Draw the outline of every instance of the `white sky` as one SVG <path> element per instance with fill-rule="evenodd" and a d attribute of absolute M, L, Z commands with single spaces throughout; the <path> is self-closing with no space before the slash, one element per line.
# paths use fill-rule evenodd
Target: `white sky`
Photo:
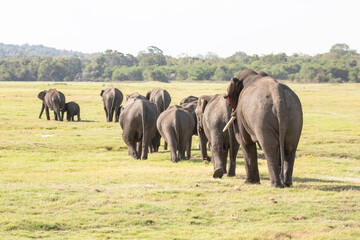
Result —
<path fill-rule="evenodd" d="M 27 44 L 34 45 L 41 44 L 45 46 L 88 53 L 99 52 L 111 49 L 127 54 L 137 55 L 139 51 L 146 50 L 148 46 L 155 46 L 163 50 L 164 54 L 176 57 L 185 54 L 192 56 L 199 54 L 215 53 L 221 57 L 227 57 L 238 51 L 243 51 L 249 54 L 265 54 L 286 52 L 289 56 L 294 53 L 314 54 L 327 52 L 335 43 L 346 43 L 353 49 L 360 53 L 360 0 L 355 0 L 1 0 L 0 23 L 0 42 L 7 44 Z"/>

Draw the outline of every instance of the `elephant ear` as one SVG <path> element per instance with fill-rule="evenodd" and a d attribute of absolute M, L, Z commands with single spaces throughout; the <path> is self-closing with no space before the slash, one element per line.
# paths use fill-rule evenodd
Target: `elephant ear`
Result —
<path fill-rule="evenodd" d="M 104 90 L 102 90 L 100 94 L 100 96 L 102 96 L 104 92 Z"/>
<path fill-rule="evenodd" d="M 199 116 L 204 113 L 205 108 L 208 102 L 205 98 L 201 97 L 198 100 L 197 106 L 195 110 L 197 116 L 198 114 Z"/>
<path fill-rule="evenodd" d="M 229 85 L 227 89 L 227 95 L 224 96 L 224 98 L 228 100 L 228 104 L 230 105 L 233 110 L 235 110 L 237 106 L 239 95 L 241 91 L 243 88 L 243 81 L 238 79 L 239 78 L 232 78 Z"/>
<path fill-rule="evenodd" d="M 45 90 L 43 91 L 42 91 L 38 94 L 38 98 L 42 100 L 44 100 L 45 95 L 47 91 Z"/>
<path fill-rule="evenodd" d="M 145 98 L 148 100 L 150 100 L 151 91 L 148 91 Z"/>

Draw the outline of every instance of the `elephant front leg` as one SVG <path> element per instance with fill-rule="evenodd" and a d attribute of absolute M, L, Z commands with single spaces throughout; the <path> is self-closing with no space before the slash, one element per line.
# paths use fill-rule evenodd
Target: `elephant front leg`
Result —
<path fill-rule="evenodd" d="M 217 138 L 214 138 L 213 136 L 212 140 L 214 140 L 211 143 L 211 149 L 212 157 L 214 168 L 213 177 L 216 178 L 222 178 L 223 174 L 226 172 L 223 162 L 225 157 L 225 162 L 226 160 L 227 154 L 224 154 L 223 149 L 223 141 L 218 141 L 221 139 Z"/>
<path fill-rule="evenodd" d="M 239 143 L 236 141 L 234 131 L 230 129 L 229 132 L 229 136 L 230 146 L 228 152 L 229 150 L 229 161 L 228 176 L 230 177 L 234 177 L 236 174 L 236 156 L 238 152 L 239 147 Z"/>
<path fill-rule="evenodd" d="M 43 102 L 41 110 L 39 117 L 40 120 L 41 118 L 41 117 L 45 108 L 45 104 Z"/>
<path fill-rule="evenodd" d="M 106 121 L 109 122 L 108 112 L 105 106 L 104 105 L 104 109 L 106 116 Z"/>
<path fill-rule="evenodd" d="M 50 114 L 48 106 L 46 106 L 45 109 L 47 120 L 50 120 Z"/>
<path fill-rule="evenodd" d="M 210 162 L 211 161 L 207 154 L 207 145 L 206 147 L 208 140 L 205 135 L 204 131 L 200 131 L 199 129 L 198 133 L 200 146 L 201 155 L 202 159 Z"/>

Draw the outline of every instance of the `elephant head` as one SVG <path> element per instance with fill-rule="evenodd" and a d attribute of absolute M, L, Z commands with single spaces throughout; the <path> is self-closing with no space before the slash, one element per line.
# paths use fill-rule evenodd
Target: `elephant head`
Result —
<path fill-rule="evenodd" d="M 43 90 L 45 91 L 41 91 L 38 95 L 38 98 L 43 101 L 44 101 L 45 93 L 46 95 L 47 90 Z"/>
<path fill-rule="evenodd" d="M 234 111 L 235 110 L 237 106 L 238 100 L 240 93 L 246 85 L 246 84 L 250 84 L 248 83 L 257 80 L 255 79 L 261 78 L 268 75 L 265 72 L 261 71 L 258 73 L 250 69 L 245 69 L 239 73 L 237 77 L 231 79 L 230 83 L 227 89 L 227 94 L 223 97 L 229 100 L 227 101 Z M 243 81 L 245 80 L 246 82 Z"/>
<path fill-rule="evenodd" d="M 228 104 L 230 105 L 233 110 L 235 110 L 237 106 L 239 95 L 241 91 L 243 88 L 243 81 L 238 79 L 239 78 L 232 78 L 229 85 L 227 89 L 227 95 L 224 96 L 224 98 L 228 100 Z"/>

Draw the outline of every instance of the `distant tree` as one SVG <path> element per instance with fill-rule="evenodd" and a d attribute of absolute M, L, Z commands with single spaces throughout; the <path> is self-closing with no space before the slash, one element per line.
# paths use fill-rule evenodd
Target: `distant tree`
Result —
<path fill-rule="evenodd" d="M 148 52 L 143 51 L 139 53 L 137 58 L 140 66 L 145 67 L 154 65 L 163 66 L 167 64 L 166 59 L 166 58 L 163 54 L 162 50 L 154 46 L 150 46 L 149 48 L 148 46 Z"/>
<path fill-rule="evenodd" d="M 338 43 L 338 44 L 333 45 L 330 50 L 331 53 L 335 53 L 339 55 L 339 56 L 343 56 L 345 54 L 349 51 L 349 46 L 347 44 L 341 43 L 343 44 Z"/>

